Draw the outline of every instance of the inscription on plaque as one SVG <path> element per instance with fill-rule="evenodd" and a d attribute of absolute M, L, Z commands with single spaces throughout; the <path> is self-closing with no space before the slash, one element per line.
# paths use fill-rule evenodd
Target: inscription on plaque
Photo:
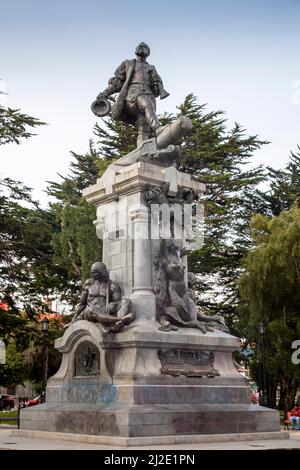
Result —
<path fill-rule="evenodd" d="M 100 373 L 100 353 L 97 347 L 92 343 L 87 341 L 83 341 L 85 342 L 80 343 L 75 352 L 74 365 L 75 363 L 74 372 L 74 376 L 85 376 L 96 375 Z"/>
<path fill-rule="evenodd" d="M 159 350 L 159 357 L 162 365 L 161 372 L 168 375 L 177 376 L 183 375 L 191 377 L 203 377 L 201 376 L 214 377 L 220 375 L 218 370 L 214 368 L 214 355 L 213 351 L 208 351 L 208 352 L 196 350 L 169 349 L 167 350 Z"/>

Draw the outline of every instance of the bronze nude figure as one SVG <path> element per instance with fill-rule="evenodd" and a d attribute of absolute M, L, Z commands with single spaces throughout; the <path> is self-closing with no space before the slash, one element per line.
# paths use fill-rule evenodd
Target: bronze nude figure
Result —
<path fill-rule="evenodd" d="M 117 332 L 130 323 L 135 319 L 135 313 L 130 300 L 126 298 L 122 298 L 120 286 L 117 283 L 110 280 L 107 269 L 104 263 L 97 262 L 92 265 L 91 272 L 91 278 L 85 281 L 82 288 L 82 293 L 79 305 L 75 313 L 71 323 L 80 320 L 86 320 L 100 323 L 107 327 L 107 331 L 112 332 Z"/>

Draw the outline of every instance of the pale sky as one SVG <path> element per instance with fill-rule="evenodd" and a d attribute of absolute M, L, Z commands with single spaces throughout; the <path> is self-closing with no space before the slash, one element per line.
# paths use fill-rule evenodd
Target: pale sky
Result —
<path fill-rule="evenodd" d="M 171 1 L 155 0 L 146 3 L 140 0 L 107 2 L 102 0 L 52 0 L 48 2 L 37 0 L 0 0 L 0 41 L 1 47 L 0 90 L 7 90 L 6 105 L 46 121 L 49 125 L 38 129 L 38 135 L 18 146 L 14 144 L 0 147 L 0 174 L 22 181 L 35 189 L 34 196 L 45 203 L 46 197 L 43 193 L 47 180 L 58 180 L 57 173 L 66 174 L 70 163 L 70 150 L 80 153 L 86 153 L 96 119 L 89 107 L 98 93 L 106 87 L 108 80 L 122 60 L 133 58 L 136 45 L 143 40 L 151 46 L 150 63 L 154 64 L 164 81 L 165 88 L 170 92 L 170 97 L 158 103 L 158 112 L 173 112 L 189 92 L 196 93 L 201 103 L 208 103 L 208 110 L 224 109 L 231 125 L 236 120 L 250 133 L 273 142 L 254 155 L 253 164 L 263 163 L 279 168 L 287 162 L 290 150 L 300 143 L 299 127 L 300 115 L 300 65 L 299 61 L 300 41 L 300 0 L 208 0 L 175 0 Z"/>

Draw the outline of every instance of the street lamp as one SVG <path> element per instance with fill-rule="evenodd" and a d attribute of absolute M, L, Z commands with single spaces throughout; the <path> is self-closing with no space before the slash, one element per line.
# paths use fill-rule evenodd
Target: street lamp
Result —
<path fill-rule="evenodd" d="M 265 326 L 263 322 L 258 323 L 258 329 L 260 337 L 260 365 L 259 369 L 260 381 L 260 390 L 261 394 L 260 403 L 263 406 L 268 406 L 268 400 L 266 390 L 266 382 L 265 361 L 265 351 L 264 342 L 265 330 Z"/>
<path fill-rule="evenodd" d="M 48 354 L 46 342 L 46 335 L 47 333 L 49 320 L 48 320 L 45 316 L 41 322 L 42 324 L 42 330 L 43 340 L 42 347 L 43 365 L 43 369 L 42 390 L 42 399 L 43 403 L 45 401 L 46 391 L 47 378 L 48 362 Z"/>

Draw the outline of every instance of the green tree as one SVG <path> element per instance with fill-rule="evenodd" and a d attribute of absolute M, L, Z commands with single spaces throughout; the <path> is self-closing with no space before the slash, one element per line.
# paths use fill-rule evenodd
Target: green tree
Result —
<path fill-rule="evenodd" d="M 127 125 L 110 117 L 102 119 L 102 127 L 97 123 L 94 128 L 95 141 L 98 146 L 98 152 L 102 159 L 110 162 L 123 156 L 129 153 L 136 148 L 137 132 L 135 127 L 131 125 Z"/>
<path fill-rule="evenodd" d="M 260 192 L 260 196 L 263 201 L 265 201 L 266 206 L 265 213 L 273 215 L 279 215 L 284 210 L 288 210 L 297 199 L 299 204 L 300 190 L 300 148 L 298 145 L 297 149 L 297 153 L 291 151 L 289 161 L 284 169 L 276 170 L 269 168 L 268 180 L 270 181 L 270 190 L 264 193 Z"/>
<path fill-rule="evenodd" d="M 26 305 L 24 310 L 22 309 L 13 311 L 9 310 L 8 311 L 0 310 L 0 337 L 6 345 L 6 365 L 0 365 L 0 386 L 8 386 L 20 384 L 27 380 L 34 382 L 38 386 L 42 386 L 43 369 L 42 330 L 41 319 L 43 315 L 39 309 L 33 309 L 30 305 Z M 54 340 L 62 335 L 63 331 L 64 318 L 48 315 L 49 322 L 46 336 L 46 340 L 48 355 L 48 376 L 53 375 L 57 370 L 61 361 L 61 355 L 54 347 Z"/>
<path fill-rule="evenodd" d="M 31 335 L 30 343 L 27 348 L 23 352 L 23 362 L 26 372 L 26 378 L 35 384 L 36 391 L 42 390 L 43 386 L 43 369 L 44 365 L 43 348 L 43 340 L 41 332 L 40 320 L 38 325 L 31 324 L 32 331 L 35 333 Z M 47 361 L 47 377 L 51 377 L 58 369 L 61 363 L 61 354 L 54 347 L 55 340 L 63 335 L 63 321 L 59 318 L 54 317 L 49 319 L 48 329 L 46 335 Z"/>
<path fill-rule="evenodd" d="M 49 233 L 52 227 L 49 212 L 41 210 L 36 202 L 32 200 L 31 189 L 19 182 L 7 177 L 0 180 L 0 298 L 12 307 L 17 297 L 26 299 L 34 293 L 47 288 L 40 271 L 44 271 L 49 259 Z M 29 130 L 45 124 L 41 120 L 0 105 L 0 145 L 11 143 L 20 144 L 22 139 L 27 139 L 33 135 Z"/>
<path fill-rule="evenodd" d="M 16 109 L 7 108 L 0 105 L 0 145 L 12 143 L 20 144 L 22 139 L 27 139 L 34 135 L 30 130 L 30 128 L 34 128 L 46 124 L 38 119 L 37 119 L 26 114 L 20 113 L 20 110 Z"/>
<path fill-rule="evenodd" d="M 240 281 L 240 289 L 244 304 L 241 310 L 240 329 L 244 328 L 245 336 L 253 341 L 258 341 L 257 325 L 259 321 L 263 321 L 266 326 L 266 363 L 268 390 L 272 405 L 275 406 L 275 391 L 278 384 L 280 384 L 285 410 L 290 409 L 294 402 L 296 390 L 300 383 L 300 368 L 291 362 L 292 351 L 291 346 L 293 340 L 298 339 L 300 334 L 300 209 L 295 203 L 289 210 L 281 212 L 279 216 L 270 218 L 262 215 L 256 215 L 252 221 L 252 235 L 255 248 L 248 252 L 244 265 L 245 271 L 242 275 Z"/>
<path fill-rule="evenodd" d="M 23 384 L 27 377 L 27 375 L 24 364 L 22 354 L 18 349 L 15 342 L 11 339 L 6 347 L 6 364 L 0 364 L 0 386 L 6 387 L 17 384 Z"/>
<path fill-rule="evenodd" d="M 93 263 L 102 259 L 102 242 L 97 237 L 93 222 L 96 218 L 95 208 L 82 197 L 82 190 L 88 186 L 96 183 L 97 178 L 101 177 L 110 163 L 131 151 L 136 147 L 137 132 L 133 126 L 128 126 L 111 118 L 102 119 L 102 124 L 96 124 L 94 128 L 94 135 L 89 144 L 88 153 L 81 155 L 75 152 L 71 152 L 70 174 L 66 176 L 59 175 L 61 180 L 57 182 L 49 181 L 47 191 L 51 199 L 50 208 L 58 227 L 52 237 L 53 259 L 54 264 L 64 272 L 64 281 L 60 285 L 60 293 L 62 298 L 67 300 L 73 305 L 77 303 L 81 283 L 90 275 L 90 268 Z"/>
<path fill-rule="evenodd" d="M 22 316 L 19 305 L 28 303 L 39 305 L 41 301 L 41 295 L 47 295 L 57 287 L 58 269 L 53 270 L 51 240 L 51 234 L 55 229 L 55 224 L 50 211 L 41 209 L 36 201 L 32 200 L 31 189 L 20 182 L 4 176 L 0 180 L 0 324 L 0 338 L 4 340 L 7 347 L 7 363 L 0 369 L 0 385 L 12 385 L 22 382 L 27 375 L 22 360 L 23 351 L 29 346 L 33 332 L 27 317 Z M 11 143 L 20 144 L 22 139 L 26 139 L 34 135 L 30 130 L 44 124 L 39 120 L 15 110 L 0 106 L 0 145 Z"/>
<path fill-rule="evenodd" d="M 12 308 L 16 301 L 40 303 L 39 295 L 47 295 L 55 288 L 56 280 L 52 264 L 51 235 L 55 228 L 55 223 L 49 211 L 41 209 L 37 203 L 32 200 L 30 188 L 9 178 L 0 179 L 0 287 L 1 299 Z"/>
<path fill-rule="evenodd" d="M 22 357 L 22 352 L 29 346 L 30 340 L 28 333 L 26 320 L 20 314 L 17 308 L 13 306 L 11 310 L 3 307 L 6 305 L 0 303 L 0 339 L 3 340 L 6 347 L 6 364 L 0 364 L 0 385 L 5 387 L 22 383 L 26 378 L 26 372 Z"/>
<path fill-rule="evenodd" d="M 256 136 L 248 136 L 239 124 L 235 124 L 231 130 L 226 127 L 226 120 L 222 111 L 206 112 L 206 105 L 200 105 L 194 95 L 188 95 L 182 105 L 178 107 L 178 116 L 185 115 L 191 118 L 193 123 L 193 130 L 183 141 L 183 158 L 178 164 L 178 170 L 189 172 L 197 179 L 206 184 L 206 190 L 201 200 L 204 204 L 205 210 L 205 243 L 202 249 L 192 252 L 189 257 L 189 270 L 200 275 L 198 287 L 200 293 L 207 294 L 199 299 L 203 308 L 213 313 L 224 314 L 231 331 L 235 332 L 236 308 L 239 300 L 238 287 L 238 277 L 240 273 L 240 263 L 250 245 L 250 232 L 249 221 L 251 217 L 253 208 L 249 206 L 247 194 L 254 194 L 259 183 L 264 180 L 264 172 L 262 166 L 257 166 L 253 168 L 249 165 L 254 152 L 267 142 L 261 140 Z"/>
<path fill-rule="evenodd" d="M 105 162 L 100 157 L 98 152 L 94 149 L 93 142 L 90 142 L 89 152 L 82 156 L 72 151 L 72 161 L 70 167 L 70 175 L 66 177 L 61 176 L 61 182 L 49 182 L 47 192 L 55 200 L 50 205 L 51 211 L 56 222 L 58 228 L 52 235 L 53 264 L 63 272 L 64 276 L 59 288 L 61 298 L 68 300 L 73 305 L 77 303 L 81 281 L 89 277 L 91 264 L 102 259 L 102 243 L 97 237 L 93 222 L 96 217 L 96 212 L 94 207 L 86 202 L 82 195 L 82 190 L 86 187 L 95 183 L 97 178 L 106 167 L 109 160 Z"/>

